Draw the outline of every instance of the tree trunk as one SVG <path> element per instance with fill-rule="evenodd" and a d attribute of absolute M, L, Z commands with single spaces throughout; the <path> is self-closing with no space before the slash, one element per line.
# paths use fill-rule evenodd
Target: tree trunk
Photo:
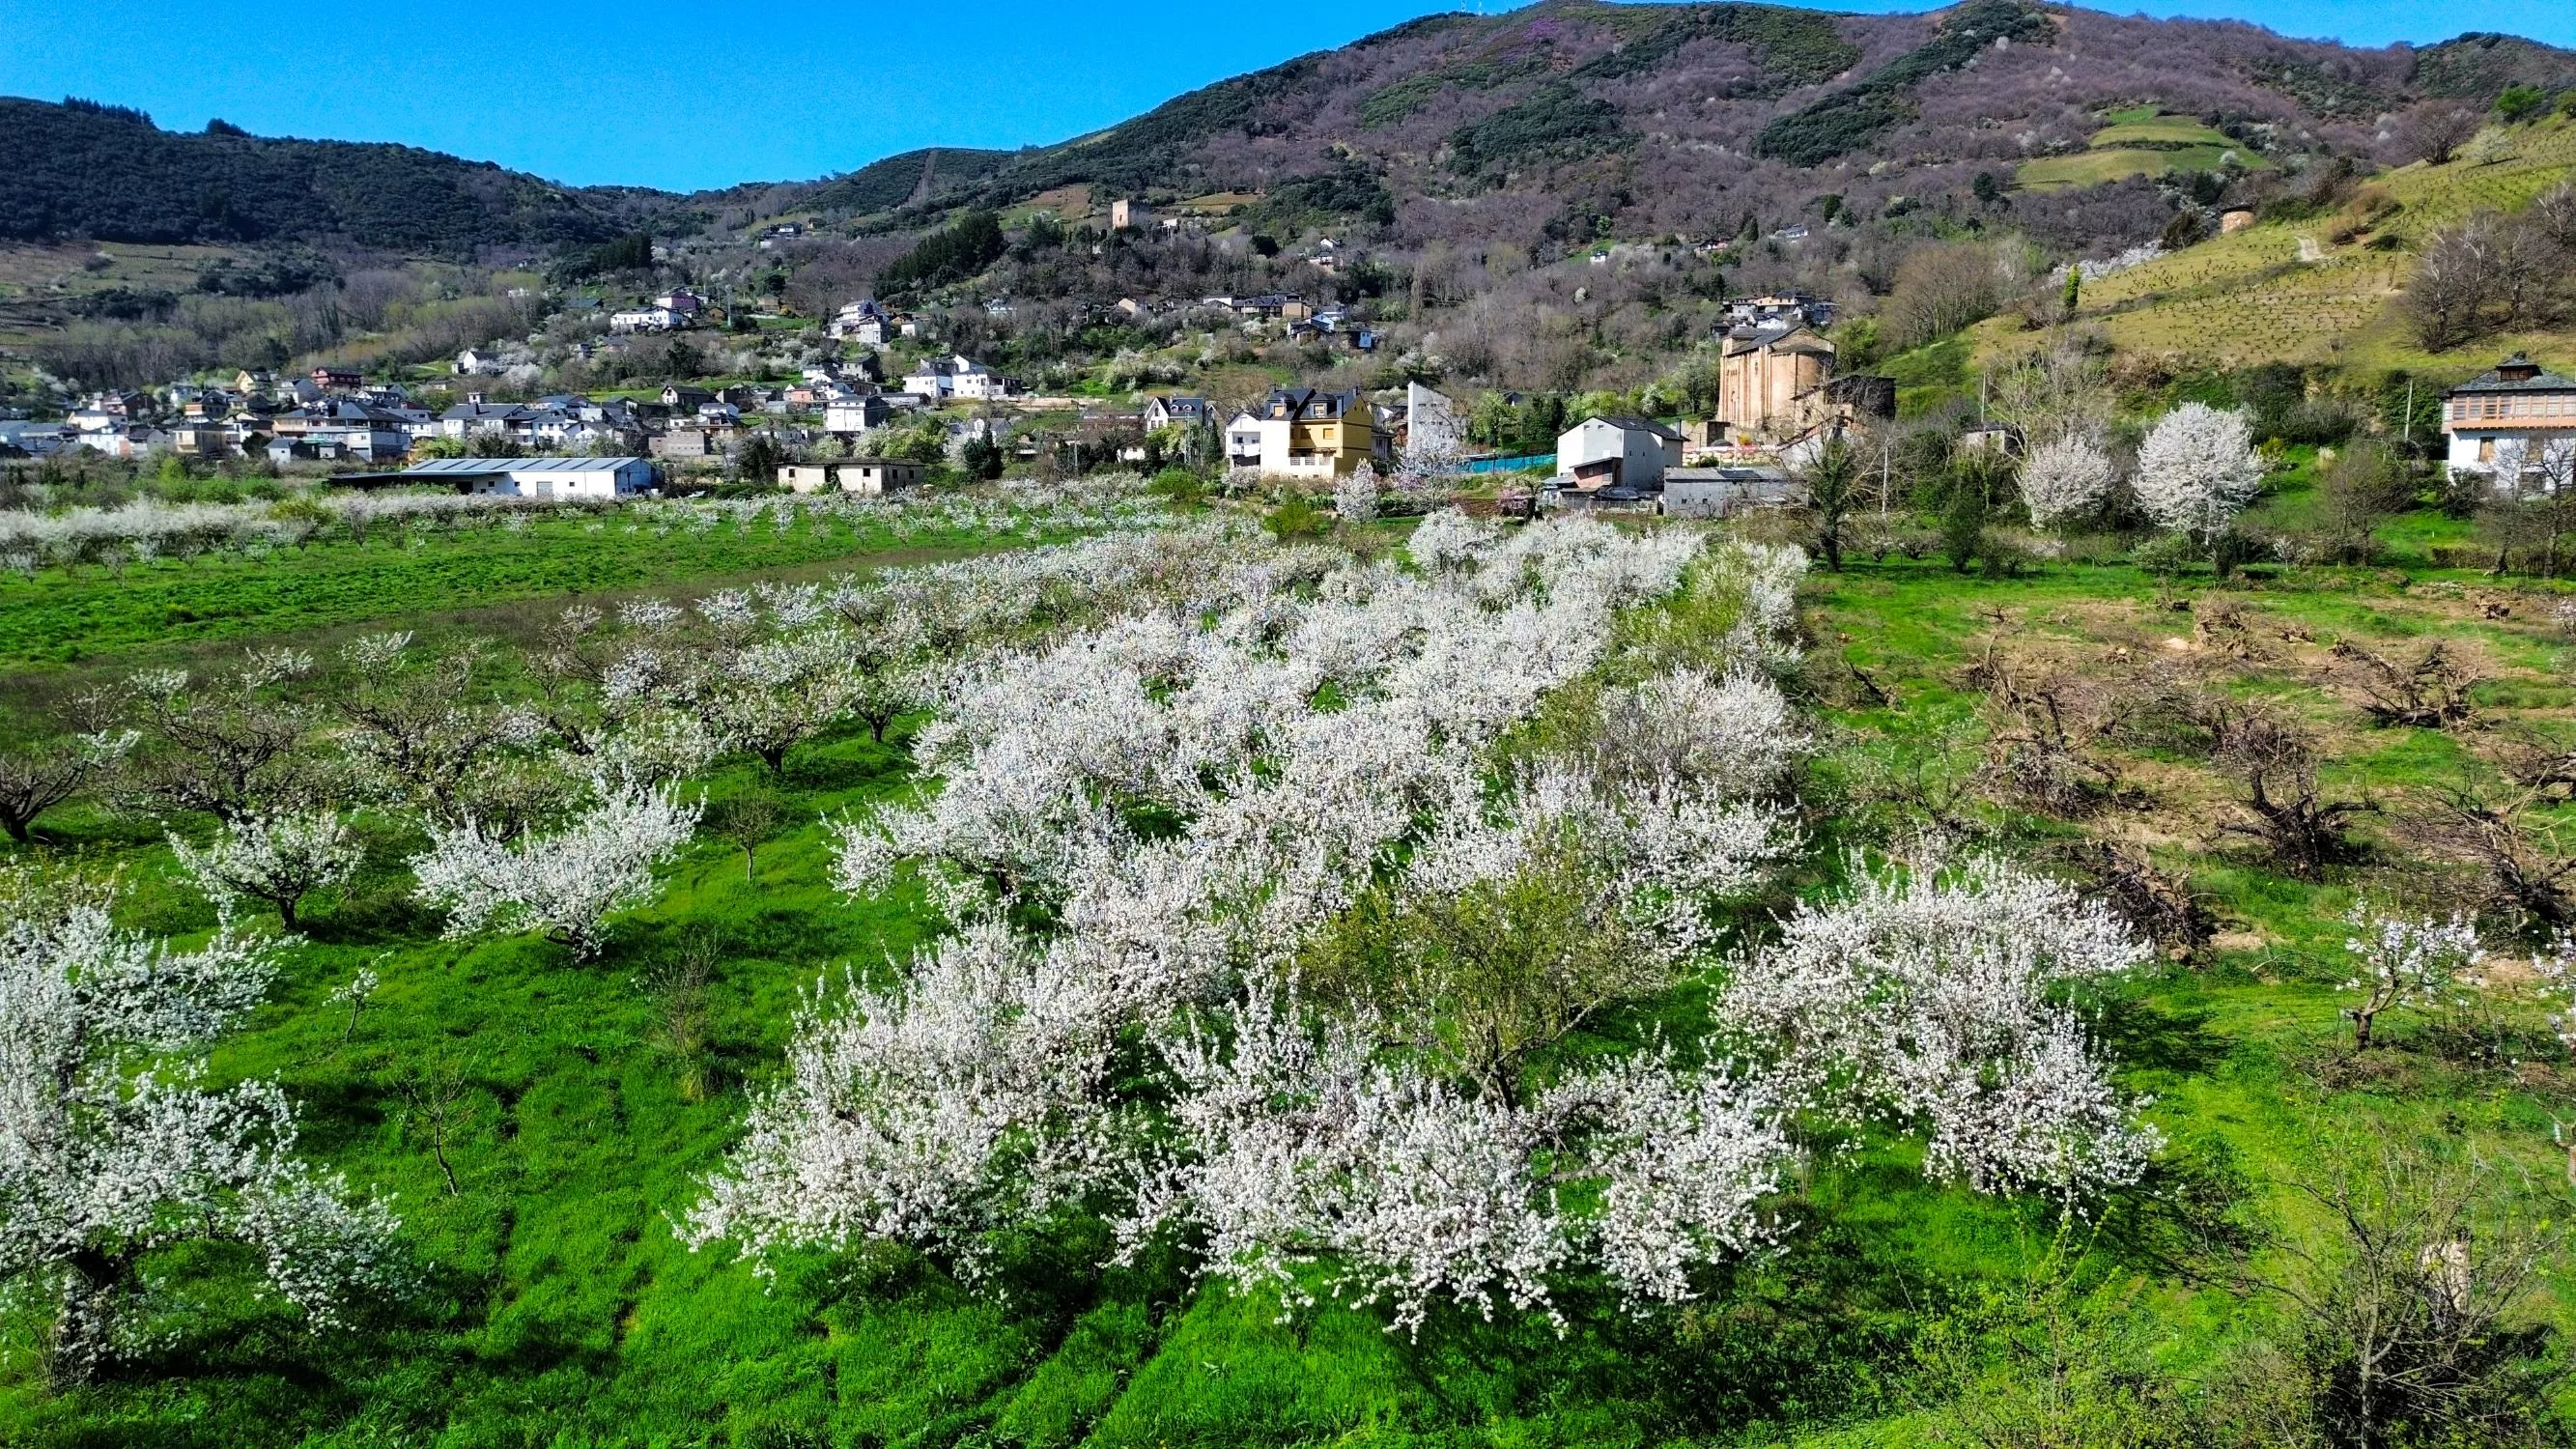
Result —
<path fill-rule="evenodd" d="M 299 897 L 289 896 L 276 901 L 283 928 L 290 933 L 298 928 L 297 906 Z"/>
<path fill-rule="evenodd" d="M 13 812 L 0 815 L 0 829 L 4 829 L 11 840 L 20 844 L 29 843 L 32 817 L 22 818 Z"/>
<path fill-rule="evenodd" d="M 87 1384 L 112 1356 L 115 1303 L 132 1271 L 132 1259 L 126 1255 L 112 1255 L 93 1248 L 82 1248 L 68 1259 L 62 1298 L 48 1358 L 48 1372 L 54 1383 L 65 1387 Z"/>

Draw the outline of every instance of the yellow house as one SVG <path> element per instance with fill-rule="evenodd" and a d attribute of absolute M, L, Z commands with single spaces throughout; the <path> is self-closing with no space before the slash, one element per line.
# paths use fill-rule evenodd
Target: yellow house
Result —
<path fill-rule="evenodd" d="M 1355 391 L 1336 392 L 1319 389 L 1274 389 L 1248 423 L 1259 435 L 1259 472 L 1269 477 L 1326 481 L 1355 472 L 1362 463 L 1382 463 L 1390 457 L 1391 435 L 1378 425 L 1374 409 Z M 1245 431 L 1245 420 L 1238 420 L 1233 432 Z"/>

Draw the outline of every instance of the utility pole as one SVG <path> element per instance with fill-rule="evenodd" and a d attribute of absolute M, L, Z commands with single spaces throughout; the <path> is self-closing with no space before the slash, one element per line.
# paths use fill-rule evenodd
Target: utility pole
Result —
<path fill-rule="evenodd" d="M 2402 441 L 2411 451 L 2411 425 L 2414 406 L 2416 382 L 2410 375 L 2404 416 L 2402 426 Z"/>

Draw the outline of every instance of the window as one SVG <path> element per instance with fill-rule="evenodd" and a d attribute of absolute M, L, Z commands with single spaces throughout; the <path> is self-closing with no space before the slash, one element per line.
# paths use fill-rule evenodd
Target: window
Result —
<path fill-rule="evenodd" d="M 2478 460 L 2483 463 L 2492 463 L 2494 460 L 2496 439 L 2490 438 L 2483 438 L 2478 441 Z"/>

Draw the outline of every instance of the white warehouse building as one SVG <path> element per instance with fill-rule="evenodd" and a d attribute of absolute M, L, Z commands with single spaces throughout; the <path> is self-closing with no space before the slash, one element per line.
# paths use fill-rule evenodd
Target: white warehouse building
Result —
<path fill-rule="evenodd" d="M 647 493 L 655 484 L 654 466 L 649 459 L 636 457 L 431 458 L 395 472 L 347 475 L 333 479 L 335 483 L 375 487 L 420 485 L 453 487 L 457 492 L 551 499 L 621 499 Z"/>

